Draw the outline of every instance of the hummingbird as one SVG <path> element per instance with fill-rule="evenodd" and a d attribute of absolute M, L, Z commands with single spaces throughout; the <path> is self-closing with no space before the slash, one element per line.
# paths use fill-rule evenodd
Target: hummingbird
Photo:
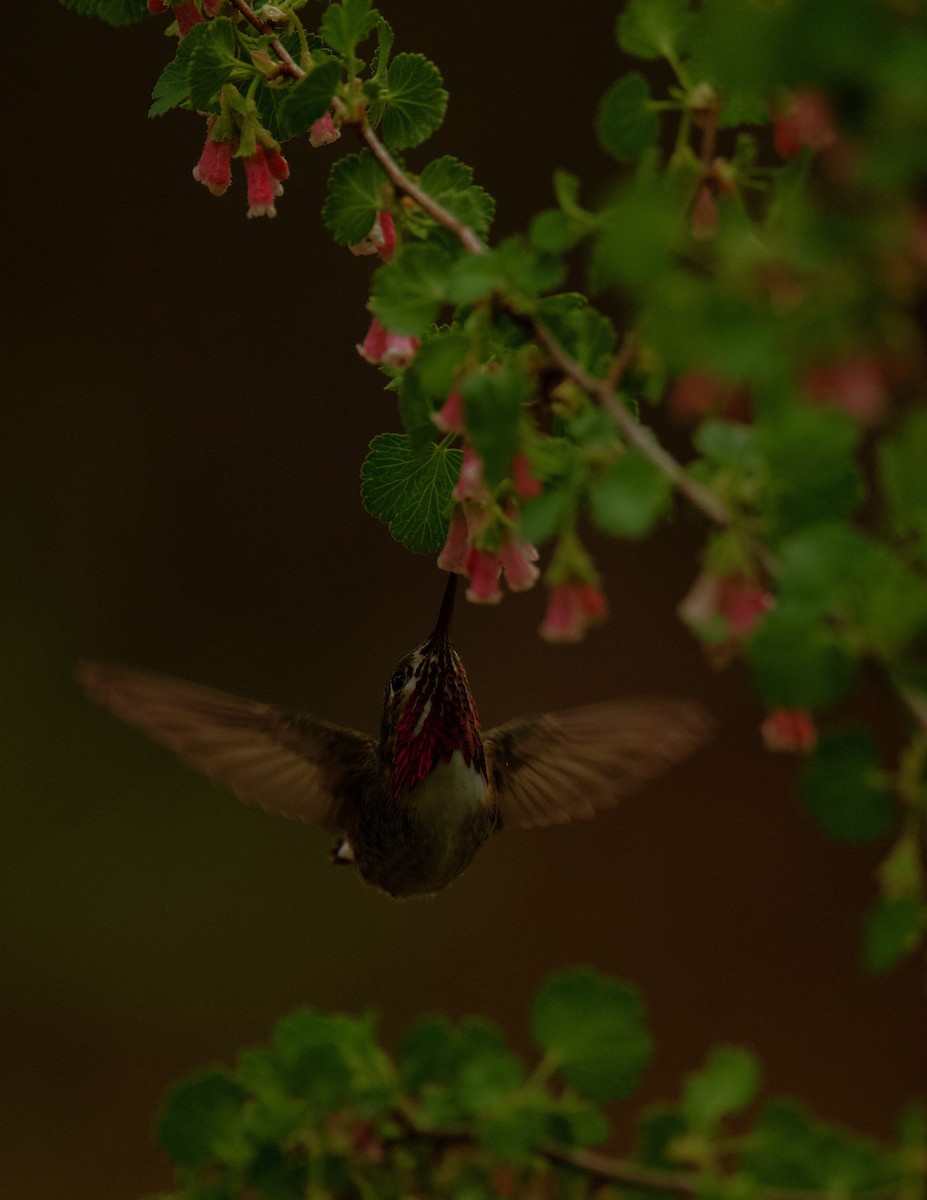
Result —
<path fill-rule="evenodd" d="M 336 837 L 332 861 L 353 865 L 364 881 L 396 898 L 437 893 L 461 874 L 493 831 L 551 825 L 594 816 L 692 752 L 708 737 L 711 721 L 697 703 L 671 699 L 618 700 L 520 718 L 483 732 L 464 666 L 449 638 L 457 577 L 450 573 L 433 633 L 398 662 L 385 688 L 379 740 L 301 712 L 291 712 L 173 678 L 114 665 L 82 662 L 77 676 L 87 693 L 219 784 L 229 787 L 240 800 L 291 819 L 317 823 Z"/>

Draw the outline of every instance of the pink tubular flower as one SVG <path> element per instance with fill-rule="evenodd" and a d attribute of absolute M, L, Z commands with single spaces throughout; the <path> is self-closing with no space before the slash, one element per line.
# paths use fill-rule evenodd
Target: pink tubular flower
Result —
<path fill-rule="evenodd" d="M 588 627 L 604 619 L 607 611 L 606 598 L 600 589 L 591 583 L 579 580 L 570 580 L 551 586 L 547 610 L 540 629 L 541 637 L 550 642 L 570 643 L 579 641 L 584 637 Z"/>
<path fill-rule="evenodd" d="M 803 146 L 818 151 L 836 144 L 837 138 L 830 101 L 825 94 L 815 89 L 802 89 L 792 93 L 784 107 L 774 114 L 774 144 L 777 151 L 784 158 L 796 157 Z"/>
<path fill-rule="evenodd" d="M 888 399 L 882 373 L 876 361 L 870 358 L 859 356 L 826 365 L 813 366 L 803 377 L 803 388 L 814 402 L 840 408 L 862 425 L 877 424 L 886 414 Z"/>
<path fill-rule="evenodd" d="M 356 256 L 364 256 L 378 254 L 385 261 L 391 260 L 394 254 L 396 241 L 395 226 L 392 215 L 388 212 L 383 211 L 378 213 L 370 232 L 359 242 L 348 247 L 350 252 Z"/>
<path fill-rule="evenodd" d="M 465 562 L 465 572 L 471 580 L 466 592 L 466 597 L 470 602 L 490 604 L 498 603 L 502 597 L 502 591 L 499 582 L 501 563 L 498 555 L 472 546 L 467 554 Z"/>
<path fill-rule="evenodd" d="M 230 187 L 231 177 L 231 141 L 213 141 L 210 136 L 216 121 L 215 117 L 208 119 L 206 140 L 199 161 L 193 169 L 193 178 L 205 185 L 214 196 L 220 196 Z"/>
<path fill-rule="evenodd" d="M 439 430 L 446 433 L 463 434 L 464 428 L 463 399 L 459 391 L 455 388 L 450 393 L 441 409 L 432 414 L 432 419 Z"/>
<path fill-rule="evenodd" d="M 528 590 L 536 583 L 540 573 L 536 565 L 539 555 L 535 546 L 525 540 L 509 535 L 502 543 L 498 552 L 498 558 L 509 589 L 514 592 Z"/>
<path fill-rule="evenodd" d="M 692 236 L 698 240 L 705 240 L 714 236 L 717 229 L 718 221 L 718 208 L 714 193 L 708 183 L 701 183 L 691 212 L 690 227 Z"/>
<path fill-rule="evenodd" d="M 468 537 L 468 527 L 463 507 L 457 506 L 450 520 L 447 538 L 444 546 L 439 554 L 437 562 L 439 569 L 453 573 L 464 574 L 466 560 L 469 548 Z"/>
<path fill-rule="evenodd" d="M 167 11 L 167 0 L 147 0 L 147 7 L 150 12 L 155 15 L 160 15 Z"/>
<path fill-rule="evenodd" d="M 380 364 L 401 369 L 407 366 L 413 359 L 419 344 L 418 338 L 390 333 L 381 324 L 377 318 L 373 317 L 364 341 L 355 347 L 364 360 L 374 365 Z"/>
<path fill-rule="evenodd" d="M 689 591 L 679 605 L 677 611 L 681 619 L 704 641 L 707 658 L 716 667 L 721 668 L 729 664 L 775 602 L 774 597 L 760 584 L 737 571 L 724 577 L 707 569 L 700 572 Z"/>
<path fill-rule="evenodd" d="M 247 180 L 247 191 L 249 206 L 247 214 L 248 218 L 263 216 L 271 218 L 276 217 L 275 198 L 282 194 L 283 188 L 274 170 L 280 170 L 279 163 L 274 162 L 273 168 L 264 147 L 258 144 L 253 154 L 245 157 L 244 162 Z M 277 157 L 285 167 L 285 161 L 277 153 Z"/>
<path fill-rule="evenodd" d="M 485 503 L 489 498 L 489 493 L 484 481 L 482 460 L 469 442 L 464 444 L 462 464 L 459 477 L 453 493 L 453 499 L 459 502 L 469 500 L 479 504 Z"/>
<path fill-rule="evenodd" d="M 768 750 L 784 752 L 810 752 L 816 746 L 818 736 L 815 723 L 810 713 L 804 709 L 778 709 L 771 712 L 761 725 L 761 734 Z"/>
<path fill-rule="evenodd" d="M 341 131 L 334 124 L 331 114 L 327 113 L 311 124 L 309 132 L 309 139 L 312 147 L 316 148 L 333 143 L 341 137 Z"/>
<path fill-rule="evenodd" d="M 178 23 L 179 37 L 184 38 L 194 26 L 205 21 L 204 17 L 197 8 L 194 0 L 183 0 L 173 6 L 173 14 Z"/>
<path fill-rule="evenodd" d="M 521 452 L 516 452 L 512 459 L 511 470 L 513 484 L 516 494 L 523 498 L 529 498 L 540 495 L 542 490 L 541 484 L 532 473 L 531 466 L 526 455 Z"/>

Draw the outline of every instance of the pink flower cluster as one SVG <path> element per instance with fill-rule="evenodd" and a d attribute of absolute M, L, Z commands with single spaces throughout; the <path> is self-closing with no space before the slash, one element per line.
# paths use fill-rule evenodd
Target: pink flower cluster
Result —
<path fill-rule="evenodd" d="M 485 513 L 472 505 L 458 505 L 452 517 L 445 545 L 438 557 L 439 569 L 465 575 L 471 580 L 465 596 L 473 603 L 497 603 L 503 598 L 499 577 L 503 575 L 510 591 L 529 590 L 539 578 L 539 570 L 535 565 L 539 554 L 534 546 L 517 536 L 510 527 L 504 527 L 497 533 L 498 543 L 494 551 L 470 543 L 487 529 L 488 523 Z"/>
<path fill-rule="evenodd" d="M 275 146 L 258 143 L 254 152 L 243 159 L 247 183 L 248 217 L 266 216 L 271 218 L 276 215 L 275 200 L 283 191 L 283 181 L 289 177 L 288 164 Z M 217 121 L 217 117 L 209 117 L 207 124 L 207 135 L 201 155 L 192 173 L 195 180 L 203 184 L 215 196 L 221 196 L 231 184 L 231 160 L 237 148 L 237 138 L 214 140 L 212 136 Z"/>
<path fill-rule="evenodd" d="M 158 15 L 171 11 L 178 24 L 178 31 L 180 38 L 185 37 L 195 25 L 201 23 L 206 19 L 196 6 L 195 0 L 177 0 L 176 4 L 165 0 L 147 0 L 147 8 L 153 14 Z M 202 4 L 208 16 L 215 16 L 222 0 L 202 0 Z"/>

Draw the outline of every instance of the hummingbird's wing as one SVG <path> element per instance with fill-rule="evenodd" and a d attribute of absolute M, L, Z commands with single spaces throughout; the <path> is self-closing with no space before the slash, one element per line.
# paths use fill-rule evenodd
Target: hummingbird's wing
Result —
<path fill-rule="evenodd" d="M 375 743 L 367 736 L 302 714 L 285 712 L 274 707 L 165 676 L 141 672 L 115 665 L 84 663 L 78 667 L 78 679 L 91 697 L 163 744 L 214 781 L 231 788 L 240 800 L 292 819 L 317 822 L 334 834 L 348 833 L 353 823 L 353 801 L 375 771 Z"/>
<path fill-rule="evenodd" d="M 695 750 L 709 735 L 713 722 L 696 703 L 658 699 L 609 702 L 517 719 L 487 732 L 483 738 L 500 818 L 496 828 L 544 826 L 592 816 L 614 804 Z"/>

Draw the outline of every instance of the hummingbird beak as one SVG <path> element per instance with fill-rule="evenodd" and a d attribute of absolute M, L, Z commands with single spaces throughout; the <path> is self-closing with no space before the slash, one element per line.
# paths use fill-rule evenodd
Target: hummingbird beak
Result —
<path fill-rule="evenodd" d="M 449 573 L 448 579 L 436 624 L 430 640 L 435 641 L 449 636 L 457 585 L 457 573 Z"/>

